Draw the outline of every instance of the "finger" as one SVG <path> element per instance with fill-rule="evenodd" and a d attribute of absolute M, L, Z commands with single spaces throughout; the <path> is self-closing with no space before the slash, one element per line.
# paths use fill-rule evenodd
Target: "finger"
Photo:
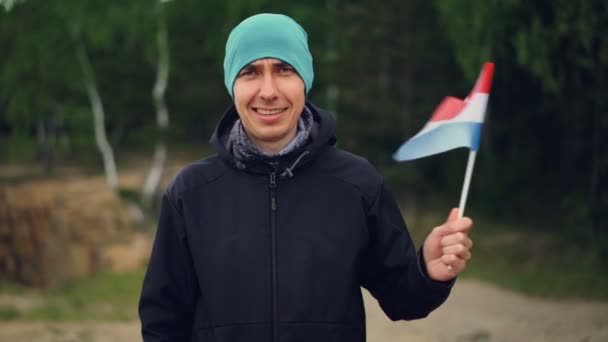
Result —
<path fill-rule="evenodd" d="M 452 208 L 450 212 L 446 222 L 450 222 L 455 220 L 458 219 L 459 209 L 460 208 Z"/>
<path fill-rule="evenodd" d="M 472 241 L 468 236 L 467 234 L 462 232 L 458 232 L 458 233 L 451 234 L 443 237 L 440 241 L 440 245 L 443 247 L 448 247 L 446 246 L 461 244 L 468 248 L 472 248 Z"/>
<path fill-rule="evenodd" d="M 468 260 L 471 259 L 471 253 L 469 249 L 463 245 L 461 244 L 457 244 L 459 245 L 454 245 L 448 246 L 443 248 L 443 254 L 446 255 L 453 254 L 464 260 Z"/>
<path fill-rule="evenodd" d="M 459 258 L 454 255 L 448 255 L 442 257 L 442 263 L 444 263 L 449 272 L 456 274 L 462 272 L 466 267 L 466 261 Z"/>
<path fill-rule="evenodd" d="M 459 232 L 467 232 L 471 229 L 473 225 L 473 221 L 467 217 L 462 218 L 458 219 L 444 223 L 442 231 L 443 235 L 447 235 Z"/>

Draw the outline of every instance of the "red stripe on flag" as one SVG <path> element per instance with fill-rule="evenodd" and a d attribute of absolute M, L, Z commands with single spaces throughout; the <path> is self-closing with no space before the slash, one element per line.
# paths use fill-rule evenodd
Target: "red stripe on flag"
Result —
<path fill-rule="evenodd" d="M 489 94 L 490 92 L 494 71 L 494 63 L 486 62 L 483 66 L 482 70 L 476 83 L 471 93 L 471 94 L 478 93 L 484 93 Z"/>
<path fill-rule="evenodd" d="M 430 121 L 439 121 L 448 120 L 453 118 L 459 114 L 465 106 L 465 102 L 463 100 L 453 97 L 446 97 L 439 105 L 431 117 Z"/>

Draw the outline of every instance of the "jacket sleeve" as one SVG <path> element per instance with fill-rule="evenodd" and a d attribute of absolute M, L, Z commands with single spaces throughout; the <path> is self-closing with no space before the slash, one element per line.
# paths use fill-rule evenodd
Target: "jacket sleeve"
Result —
<path fill-rule="evenodd" d="M 394 197 L 383 184 L 369 209 L 367 218 L 370 240 L 367 252 L 363 259 L 362 285 L 376 298 L 384 311 L 391 320 L 409 320 L 423 318 L 443 303 L 449 294 L 454 281 L 444 282 L 434 281 L 427 276 L 421 251 L 417 253 Z"/>
<path fill-rule="evenodd" d="M 170 198 L 168 194 L 164 194 L 162 201 L 158 226 L 147 271 L 144 280 L 139 305 L 139 313 L 141 321 L 143 340 L 147 342 L 154 341 L 190 341 L 193 328 L 194 310 L 198 288 L 185 233 L 185 225 L 183 217 Z"/>

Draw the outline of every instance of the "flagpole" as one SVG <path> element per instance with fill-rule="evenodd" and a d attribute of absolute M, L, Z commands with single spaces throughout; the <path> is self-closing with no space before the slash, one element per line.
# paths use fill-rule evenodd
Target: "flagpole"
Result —
<path fill-rule="evenodd" d="M 461 195 L 459 206 L 459 213 L 458 217 L 461 218 L 463 217 L 467 198 L 473 171 L 476 155 L 476 151 L 471 150 L 469 156 L 465 173 L 465 177 L 462 190 Z"/>

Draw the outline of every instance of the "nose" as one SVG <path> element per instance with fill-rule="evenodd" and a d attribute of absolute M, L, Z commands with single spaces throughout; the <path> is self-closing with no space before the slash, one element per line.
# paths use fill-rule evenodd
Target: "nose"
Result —
<path fill-rule="evenodd" d="M 267 101 L 271 101 L 275 100 L 278 96 L 278 91 L 275 80 L 272 74 L 266 73 L 265 72 L 262 82 L 260 90 L 259 95 L 261 99 Z"/>

